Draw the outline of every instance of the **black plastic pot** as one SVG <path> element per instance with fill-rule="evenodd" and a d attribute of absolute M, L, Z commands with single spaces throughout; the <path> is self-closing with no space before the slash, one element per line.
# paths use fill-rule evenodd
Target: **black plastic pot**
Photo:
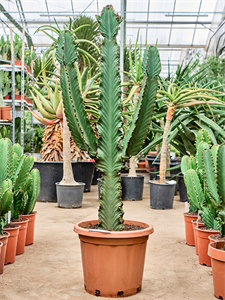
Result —
<path fill-rule="evenodd" d="M 183 202 L 189 202 L 187 193 L 187 189 L 185 184 L 183 175 L 180 175 L 178 176 L 179 178 L 178 184 L 179 188 L 180 201 Z"/>
<path fill-rule="evenodd" d="M 157 171 L 155 165 L 153 163 L 156 157 L 156 155 L 147 155 L 147 159 L 148 163 L 149 171 L 150 180 L 154 180 L 157 176 L 157 172 L 156 174 Z M 160 162 L 160 158 L 158 158 L 157 157 L 156 162 Z"/>
<path fill-rule="evenodd" d="M 125 175 L 121 175 L 121 179 L 122 179 L 121 183 L 122 187 L 122 200 L 130 200 L 135 201 L 142 200 L 143 198 L 144 177 L 144 175 L 140 175 L 134 176 L 135 177 Z"/>
<path fill-rule="evenodd" d="M 98 181 L 96 180 L 101 177 L 101 173 L 99 169 L 98 171 L 94 166 L 94 172 L 92 181 L 92 185 L 97 185 Z"/>
<path fill-rule="evenodd" d="M 85 185 L 85 183 L 80 183 L 79 181 L 79 185 L 65 185 L 59 184 L 57 181 L 56 185 L 56 189 L 57 197 L 58 207 L 63 208 L 78 208 L 82 207 L 83 194 Z"/>
<path fill-rule="evenodd" d="M 133 177 L 125 175 L 121 175 L 122 196 L 122 200 L 127 200 L 138 201 L 143 199 L 143 194 L 144 180 L 144 176 L 142 175 L 137 175 L 137 177 Z M 100 199 L 100 192 L 101 182 L 101 178 L 99 178 L 97 179 L 98 183 L 98 195 Z"/>
<path fill-rule="evenodd" d="M 34 163 L 34 168 L 36 168 L 40 171 L 41 183 L 40 193 L 38 197 L 37 201 L 50 202 L 57 202 L 57 199 L 55 183 L 61 181 L 63 176 L 63 162 L 46 162 L 38 161 Z M 72 166 L 74 177 L 77 182 L 81 182 L 85 183 L 84 192 L 89 192 L 90 190 L 94 169 L 94 165 L 93 162 L 87 161 L 82 161 L 78 162 L 72 162 Z"/>
<path fill-rule="evenodd" d="M 160 181 L 150 181 L 150 207 L 154 209 L 172 209 L 173 207 L 174 194 L 175 192 L 176 183 L 170 184 L 163 184 L 158 182 Z"/>

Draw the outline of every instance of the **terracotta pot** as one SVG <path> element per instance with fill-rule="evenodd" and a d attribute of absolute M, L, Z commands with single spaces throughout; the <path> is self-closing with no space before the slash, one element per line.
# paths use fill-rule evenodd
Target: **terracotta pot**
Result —
<path fill-rule="evenodd" d="M 185 225 L 186 243 L 191 246 L 195 246 L 194 232 L 193 231 L 192 220 L 196 220 L 198 217 L 199 216 L 187 213 L 183 213 L 184 217 Z"/>
<path fill-rule="evenodd" d="M 144 169 L 145 167 L 145 162 L 139 162 L 138 164 L 137 162 L 138 168 Z"/>
<path fill-rule="evenodd" d="M 8 239 L 7 249 L 6 252 L 4 264 L 14 263 L 16 254 L 17 243 L 18 239 L 19 231 L 20 226 L 15 224 L 8 224 L 10 227 L 10 225 L 13 227 L 8 228 L 4 228 L 4 231 L 8 232 L 10 235 Z"/>
<path fill-rule="evenodd" d="M 147 240 L 149 235 L 153 233 L 153 226 L 147 223 L 129 220 L 125 220 L 125 224 L 133 224 L 146 228 L 142 230 L 130 231 L 123 231 L 117 232 L 113 231 L 105 233 L 93 231 L 83 228 L 82 227 L 98 223 L 97 219 L 88 221 L 81 222 L 75 225 L 74 229 L 79 235 L 81 246 L 84 280 L 84 286 L 87 292 L 96 296 L 109 297 L 124 297 L 136 294 L 141 291 L 145 256 Z"/>
<path fill-rule="evenodd" d="M 10 93 L 6 96 L 2 98 L 6 100 L 11 99 L 11 93 Z"/>
<path fill-rule="evenodd" d="M 222 239 L 220 234 L 213 234 L 209 236 L 210 243 L 215 242 L 220 242 L 225 241 L 225 235 Z"/>
<path fill-rule="evenodd" d="M 192 220 L 192 224 L 194 236 L 195 244 L 196 253 L 198 256 L 198 247 L 197 236 L 196 232 L 197 220 Z M 199 220 L 198 225 L 199 229 L 200 227 L 204 227 L 204 223 L 200 221 Z"/>
<path fill-rule="evenodd" d="M 0 256 L 1 254 L 1 249 L 3 245 L 2 241 L 1 243 L 0 241 Z"/>
<path fill-rule="evenodd" d="M 2 242 L 3 246 L 1 247 L 0 262 L 0 274 L 2 274 L 4 269 L 4 265 L 6 252 L 8 240 L 8 237 L 11 235 L 7 232 L 3 231 L 3 235 L 0 236 L 0 242 Z"/>
<path fill-rule="evenodd" d="M 34 211 L 34 212 L 28 215 L 20 215 L 20 218 L 27 219 L 28 219 L 28 225 L 27 229 L 26 240 L 25 244 L 26 246 L 29 245 L 33 244 L 34 240 L 34 234 L 35 220 L 37 212 L 38 211 Z"/>
<path fill-rule="evenodd" d="M 224 248 L 225 244 L 225 240 L 221 242 L 213 242 L 209 244 L 208 251 L 208 256 L 211 257 L 212 269 L 213 276 L 214 290 L 214 294 L 217 298 L 221 299 L 225 299 L 225 251 L 219 249 Z"/>
<path fill-rule="evenodd" d="M 24 253 L 25 249 L 26 236 L 27 232 L 28 223 L 28 219 L 23 219 L 23 221 L 13 222 L 14 221 L 10 221 L 14 224 L 20 225 L 18 238 L 16 251 L 16 255 L 19 255 Z"/>
<path fill-rule="evenodd" d="M 4 106 L 2 107 L 1 108 L 1 119 L 4 120 L 11 120 L 11 107 L 9 106 Z"/>
<path fill-rule="evenodd" d="M 220 232 L 218 230 L 208 229 L 209 230 L 205 229 L 204 231 L 205 226 L 200 228 L 196 228 L 197 238 L 198 247 L 199 261 L 200 264 L 208 266 L 211 266 L 211 260 L 207 253 L 208 251 L 208 247 L 210 242 L 209 237 L 212 234 L 216 234 Z"/>

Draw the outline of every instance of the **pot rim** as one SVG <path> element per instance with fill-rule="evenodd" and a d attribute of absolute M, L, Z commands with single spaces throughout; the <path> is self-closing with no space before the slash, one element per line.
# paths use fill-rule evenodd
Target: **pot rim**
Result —
<path fill-rule="evenodd" d="M 82 182 L 76 182 L 79 184 L 74 185 L 60 184 L 58 183 L 60 182 L 56 182 L 55 184 L 56 186 L 69 187 L 77 188 L 85 186 L 86 184 Z"/>
<path fill-rule="evenodd" d="M 206 229 L 208 230 L 203 229 L 200 227 L 195 229 L 202 232 L 204 232 L 214 234 L 219 233 L 219 230 L 213 229 Z"/>
<path fill-rule="evenodd" d="M 152 181 L 151 180 L 149 181 L 150 185 L 153 184 L 153 185 L 156 184 L 154 185 L 168 186 L 174 186 L 178 183 L 177 182 L 172 184 L 164 183 L 156 182 L 160 180 Z"/>
<path fill-rule="evenodd" d="M 83 228 L 82 229 L 81 225 L 86 226 L 91 224 L 93 225 L 98 223 L 99 221 L 95 219 L 96 220 L 88 220 L 79 222 L 75 224 L 74 228 L 74 232 L 78 233 L 80 235 L 91 237 L 111 239 L 116 239 L 133 238 L 147 236 L 153 233 L 154 229 L 152 225 L 148 223 L 140 221 L 132 220 L 124 220 L 125 224 L 132 224 L 144 227 L 145 228 L 141 230 L 131 231 L 106 231 L 106 233 L 95 231 L 89 231 L 89 229 Z"/>
<path fill-rule="evenodd" d="M 31 217 L 37 214 L 37 211 L 33 211 L 31 214 L 23 215 L 25 214 L 20 214 L 20 217 L 24 219 L 23 217 L 28 216 L 26 217 Z"/>
<path fill-rule="evenodd" d="M 219 244 L 219 245 L 223 246 L 225 245 L 225 241 L 221 241 L 223 242 L 211 242 L 208 247 L 208 255 L 213 259 L 215 259 L 221 261 L 225 263 L 225 251 L 223 250 L 221 250 L 217 248 L 214 247 Z"/>
<path fill-rule="evenodd" d="M 130 176 L 123 174 L 121 174 L 121 177 L 125 178 L 134 179 L 138 178 L 141 179 L 145 177 L 144 175 L 138 174 L 136 175 L 138 176 Z"/>

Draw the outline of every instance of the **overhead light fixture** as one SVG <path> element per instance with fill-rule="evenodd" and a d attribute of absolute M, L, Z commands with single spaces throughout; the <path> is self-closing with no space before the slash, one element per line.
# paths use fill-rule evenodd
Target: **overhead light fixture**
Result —
<path fill-rule="evenodd" d="M 167 17 L 208 17 L 208 14 L 187 14 L 173 13 L 169 13 L 164 15 Z"/>

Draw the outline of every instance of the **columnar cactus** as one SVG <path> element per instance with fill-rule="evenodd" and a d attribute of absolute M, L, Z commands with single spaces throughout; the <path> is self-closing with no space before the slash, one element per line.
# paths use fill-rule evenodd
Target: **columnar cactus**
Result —
<path fill-rule="evenodd" d="M 33 189 L 37 189 L 36 177 L 40 178 L 39 171 L 34 169 L 30 174 L 30 170 L 33 168 L 34 158 L 22 154 L 21 148 L 19 144 L 12 145 L 11 140 L 7 139 L 0 139 L 0 185 L 7 179 L 11 181 L 12 187 L 11 187 L 13 195 L 13 202 L 10 208 L 12 212 L 12 218 L 18 219 L 21 208 L 25 206 L 27 202 L 28 196 L 33 193 Z M 40 179 L 39 180 L 39 187 L 40 185 Z"/>
<path fill-rule="evenodd" d="M 154 106 L 157 87 L 157 76 L 160 72 L 161 68 L 159 55 L 156 47 L 147 47 L 143 59 L 143 69 L 145 76 L 136 109 L 130 122 L 128 130 L 124 133 L 122 129 L 123 121 L 121 114 L 123 110 L 121 101 L 120 80 L 118 58 L 118 46 L 116 40 L 118 29 L 121 19 L 113 10 L 112 6 L 106 6 L 98 19 L 101 33 L 104 39 L 102 45 L 101 74 L 99 116 L 97 127 L 98 133 L 96 135 L 92 128 L 85 109 L 77 78 L 77 70 L 74 64 L 76 63 L 78 46 L 73 39 L 72 34 L 68 31 L 61 32 L 58 42 L 57 54 L 57 58 L 61 66 L 60 72 L 61 77 L 60 79 L 62 90 L 65 113 L 70 130 L 75 142 L 79 148 L 87 151 L 96 158 L 96 166 L 102 173 L 101 189 L 99 213 L 99 228 L 103 228 L 106 230 L 121 230 L 123 226 L 123 213 L 121 197 L 121 182 L 120 173 L 126 159 L 137 154 L 146 137 L 151 121 Z"/>
<path fill-rule="evenodd" d="M 184 178 L 188 193 L 188 196 L 190 200 L 202 213 L 203 220 L 207 228 L 219 229 L 223 237 L 225 234 L 225 188 L 224 184 L 225 178 L 225 145 L 215 145 L 209 150 L 209 143 L 201 141 L 199 142 L 196 157 L 197 165 L 197 169 L 190 168 L 186 170 Z M 189 159 L 184 158 L 184 164 Z"/>
<path fill-rule="evenodd" d="M 7 214 L 11 207 L 13 200 L 12 187 L 12 183 L 10 179 L 7 179 L 3 181 L 0 187 L 0 235 L 2 234 L 3 230 L 4 227 L 7 222 Z"/>

